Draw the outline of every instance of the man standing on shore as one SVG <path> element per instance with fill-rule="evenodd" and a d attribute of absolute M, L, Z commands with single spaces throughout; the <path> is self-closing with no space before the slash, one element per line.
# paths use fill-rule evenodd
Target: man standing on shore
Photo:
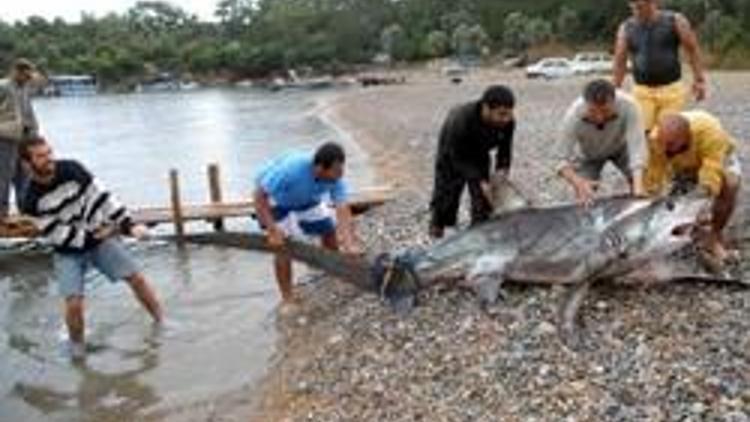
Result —
<path fill-rule="evenodd" d="M 631 97 L 623 92 L 616 90 L 613 84 L 606 80 L 599 79 L 588 83 L 585 87 L 582 95 L 568 109 L 563 120 L 558 149 L 560 161 L 556 172 L 574 188 L 578 202 L 584 205 L 590 205 L 604 166 L 609 162 L 616 166 L 627 180 L 634 195 L 642 195 L 642 173 L 646 152 L 645 138 L 641 115 L 637 105 Z"/>
<path fill-rule="evenodd" d="M 31 103 L 30 85 L 37 72 L 34 66 L 29 60 L 19 59 L 14 63 L 8 79 L 0 81 L 0 222 L 7 217 L 9 210 L 9 203 L 10 189 L 12 184 L 15 191 L 16 203 L 20 206 L 24 190 L 28 182 L 28 176 L 24 173 L 17 154 L 19 142 L 24 139 L 33 137 L 38 134 L 38 124 Z"/>
<path fill-rule="evenodd" d="M 644 187 L 648 194 L 663 194 L 669 183 L 681 185 L 675 187 L 685 189 L 685 184 L 689 187 L 697 185 L 704 194 L 713 199 L 710 212 L 710 232 L 705 246 L 707 251 L 719 266 L 731 256 L 725 246 L 722 233 L 734 211 L 741 182 L 742 171 L 736 150 L 736 143 L 725 131 L 717 118 L 704 111 L 687 111 L 664 116 L 658 123 L 648 140 L 649 150 L 648 163 L 645 170 Z"/>
<path fill-rule="evenodd" d="M 480 100 L 458 106 L 451 111 L 445 120 L 440 132 L 435 167 L 434 185 L 430 207 L 431 211 L 430 234 L 437 239 L 443 236 L 445 227 L 456 226 L 461 197 L 465 185 L 468 185 L 471 201 L 471 223 L 475 224 L 486 220 L 491 216 L 493 209 L 490 179 L 508 176 L 512 157 L 512 146 L 515 127 L 514 109 L 515 99 L 513 92 L 507 86 L 497 85 L 487 88 Z M 490 174 L 491 161 L 490 152 L 496 149 L 494 174 Z"/>
<path fill-rule="evenodd" d="M 618 88 L 622 87 L 626 72 L 628 55 L 632 60 L 634 84 L 633 95 L 640 105 L 644 118 L 645 130 L 650 130 L 661 116 L 669 112 L 679 112 L 685 107 L 687 100 L 687 93 L 681 81 L 682 73 L 680 58 L 680 47 L 685 48 L 693 75 L 692 93 L 698 102 L 706 97 L 706 84 L 700 49 L 697 37 L 689 22 L 682 14 L 659 9 L 658 0 L 628 0 L 634 16 L 621 24 L 616 37 L 613 82 Z"/>
<path fill-rule="evenodd" d="M 335 143 L 325 143 L 313 153 L 294 152 L 283 155 L 272 161 L 257 174 L 254 199 L 259 221 L 266 231 L 269 245 L 279 249 L 283 247 L 285 236 L 311 236 L 320 237 L 323 247 L 333 250 L 339 250 L 339 238 L 346 253 L 356 253 L 352 214 L 347 203 L 348 199 L 347 186 L 342 179 L 344 173 L 345 155 L 343 148 Z M 275 274 L 284 305 L 297 302 L 293 293 L 292 276 L 292 264 L 290 258 L 281 251 L 275 254 L 274 263 Z M 335 217 L 331 211 L 327 198 L 335 205 Z"/>
<path fill-rule="evenodd" d="M 83 358 L 85 353 L 84 340 L 84 280 L 87 269 L 92 265 L 113 281 L 126 280 L 136 297 L 157 323 L 162 321 L 162 309 L 153 291 L 118 237 L 117 232 L 140 238 L 144 233 L 144 228 L 133 224 L 125 208 L 117 203 L 111 194 L 102 188 L 89 171 L 78 162 L 70 160 L 54 160 L 51 148 L 43 138 L 33 137 L 23 140 L 19 148 L 19 154 L 31 177 L 30 183 L 22 203 L 22 211 L 33 218 L 39 234 L 54 247 L 54 267 L 60 293 L 65 299 L 65 321 L 68 328 L 72 357 Z"/>

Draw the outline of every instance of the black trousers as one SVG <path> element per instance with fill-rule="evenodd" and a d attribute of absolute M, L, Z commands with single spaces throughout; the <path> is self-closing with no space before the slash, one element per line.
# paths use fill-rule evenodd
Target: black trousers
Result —
<path fill-rule="evenodd" d="M 464 188 L 468 185 L 471 207 L 471 225 L 476 224 L 487 220 L 491 216 L 493 208 L 481 190 L 480 180 L 466 180 L 461 173 L 448 163 L 439 163 L 436 167 L 432 197 L 430 204 L 431 216 L 431 226 L 443 228 L 456 225 L 461 198 Z"/>

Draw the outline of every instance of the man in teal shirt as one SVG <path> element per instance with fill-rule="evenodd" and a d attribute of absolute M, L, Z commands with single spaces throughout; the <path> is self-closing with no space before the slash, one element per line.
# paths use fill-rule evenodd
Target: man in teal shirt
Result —
<path fill-rule="evenodd" d="M 326 143 L 317 149 L 313 154 L 300 152 L 287 153 L 277 158 L 260 170 L 256 178 L 256 188 L 254 194 L 255 205 L 260 223 L 266 230 L 269 245 L 278 248 L 282 247 L 286 237 L 320 237 L 322 245 L 329 249 L 338 250 L 340 237 L 342 249 L 349 253 L 355 253 L 352 215 L 347 203 L 348 199 L 347 187 L 342 178 L 344 172 L 345 156 L 343 148 L 335 143 Z M 275 256 L 275 273 L 284 304 L 295 302 L 292 286 L 292 270 L 290 257 L 278 252 Z M 329 202 L 335 207 L 335 215 L 332 211 Z"/>

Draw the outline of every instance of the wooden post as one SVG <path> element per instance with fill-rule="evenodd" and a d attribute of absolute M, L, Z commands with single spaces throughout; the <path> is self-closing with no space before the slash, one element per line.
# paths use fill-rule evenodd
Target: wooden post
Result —
<path fill-rule="evenodd" d="M 177 169 L 171 169 L 169 173 L 170 183 L 171 202 L 175 232 L 176 233 L 179 245 L 183 245 L 184 225 L 182 207 L 180 195 L 179 177 Z"/>
<path fill-rule="evenodd" d="M 213 163 L 208 166 L 208 175 L 210 199 L 211 204 L 220 204 L 222 201 L 222 193 L 220 177 L 220 169 L 217 163 Z M 218 232 L 224 231 L 224 222 L 223 218 L 216 218 L 213 222 L 214 230 Z"/>

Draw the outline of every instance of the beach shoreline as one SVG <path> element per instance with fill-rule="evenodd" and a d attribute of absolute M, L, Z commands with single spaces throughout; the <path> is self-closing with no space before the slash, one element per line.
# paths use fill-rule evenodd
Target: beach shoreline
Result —
<path fill-rule="evenodd" d="M 394 315 L 375 298 L 336 281 L 302 287 L 304 304 L 297 315 L 280 321 L 282 354 L 257 392 L 255 410 L 248 418 L 260 421 L 314 421 L 477 420 L 545 420 L 573 417 L 577 420 L 662 420 L 676 417 L 725 418 L 750 416 L 750 341 L 742 336 L 750 330 L 750 293 L 738 289 L 676 285 L 647 289 L 598 289 L 587 299 L 581 319 L 592 347 L 577 355 L 561 346 L 555 329 L 557 305 L 565 293 L 559 289 L 512 289 L 509 301 L 488 312 L 482 312 L 469 294 L 454 291 L 428 292 L 421 307 L 406 319 Z M 516 137 L 512 175 L 540 203 L 569 202 L 571 193 L 552 173 L 553 163 L 550 148 L 566 106 L 579 94 L 584 78 L 553 82 L 527 81 L 520 74 L 485 71 L 469 75 L 461 85 L 453 85 L 433 71 L 411 73 L 407 85 L 343 91 L 326 101 L 321 111 L 324 120 L 350 136 L 369 156 L 378 178 L 397 187 L 397 200 L 365 215 L 357 226 L 370 252 L 426 245 L 427 212 L 437 132 L 447 111 L 455 104 L 476 98 L 489 83 L 507 83 L 517 91 L 519 128 Z M 743 98 L 750 94 L 750 73 L 723 73 L 712 75 L 711 98 L 703 107 L 714 111 L 737 137 L 750 132 L 750 107 Z M 626 186 L 611 170 L 605 177 L 609 192 L 621 191 Z M 750 161 L 750 145 L 740 144 L 740 155 Z M 747 219 L 747 199 L 734 220 Z"/>

